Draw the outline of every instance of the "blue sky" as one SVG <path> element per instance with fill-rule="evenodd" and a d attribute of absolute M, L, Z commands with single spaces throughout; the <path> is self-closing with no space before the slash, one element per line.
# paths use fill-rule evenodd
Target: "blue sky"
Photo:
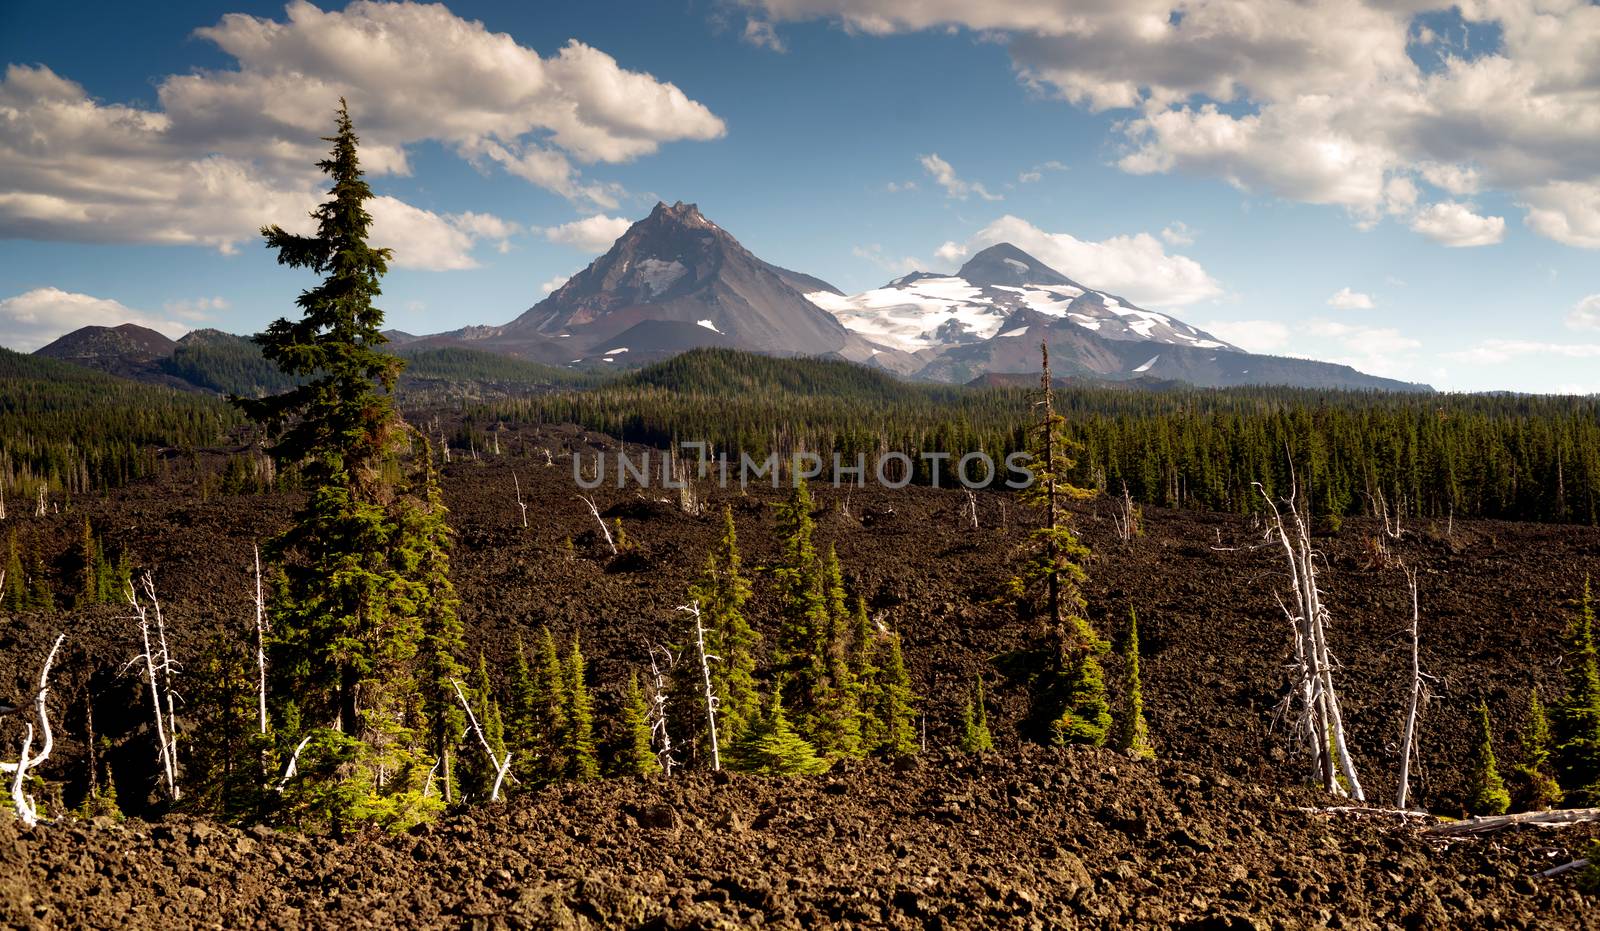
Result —
<path fill-rule="evenodd" d="M 399 5 L 81 4 L 70 18 L 48 3 L 8 2 L 0 18 L 0 344 L 30 349 L 82 323 L 138 319 L 175 333 L 201 324 L 247 333 L 288 312 L 303 277 L 277 267 L 250 232 L 263 222 L 293 223 L 316 189 L 308 170 L 335 96 L 346 92 L 367 142 L 374 190 L 390 199 L 378 227 L 403 247 L 383 300 L 392 325 L 421 333 L 509 320 L 542 297 L 544 285 L 585 265 L 626 220 L 641 218 L 658 199 L 691 201 L 760 256 L 859 292 L 913 268 L 953 269 L 964 254 L 1005 237 L 1080 281 L 1168 312 L 1249 348 L 1349 362 L 1365 370 L 1453 389 L 1600 392 L 1599 166 L 1600 24 L 1583 4 L 1568 10 L 1559 49 L 1516 3 L 1469 22 L 1447 9 L 1407 19 L 1351 1 L 1333 26 L 1282 0 L 1199 0 L 1169 5 L 1183 16 L 1060 20 L 1067 3 L 1018 0 L 975 5 L 945 0 L 745 0 L 700 2 Z M 1268 39 L 1227 30 L 1245 16 L 1268 25 Z"/>

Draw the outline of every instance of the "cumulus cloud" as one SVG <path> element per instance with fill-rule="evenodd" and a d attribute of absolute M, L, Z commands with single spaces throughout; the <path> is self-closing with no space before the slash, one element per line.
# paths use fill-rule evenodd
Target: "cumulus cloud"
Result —
<path fill-rule="evenodd" d="M 1444 202 L 1431 205 L 1418 212 L 1411 221 L 1410 228 L 1437 242 L 1449 247 L 1472 247 L 1496 244 L 1504 238 L 1505 222 L 1502 217 L 1477 215 L 1469 205 L 1453 202 Z"/>
<path fill-rule="evenodd" d="M 1249 352 L 1271 354 L 1280 353 L 1288 347 L 1291 334 L 1289 325 L 1280 321 L 1262 320 L 1238 320 L 1234 321 L 1213 321 L 1195 324 L 1199 328 Z"/>
<path fill-rule="evenodd" d="M 933 180 L 944 189 L 948 197 L 964 200 L 974 195 L 984 200 L 993 201 L 1001 199 L 1000 195 L 991 194 L 981 183 L 965 181 L 958 176 L 950 163 L 935 153 L 918 157 L 924 169 Z"/>
<path fill-rule="evenodd" d="M 1329 298 L 1327 304 L 1333 307 L 1346 310 L 1373 309 L 1376 305 L 1374 299 L 1366 293 L 1353 291 L 1350 287 L 1344 287 Z"/>
<path fill-rule="evenodd" d="M 1178 306 L 1213 298 L 1223 293 L 1221 287 L 1197 261 L 1184 256 L 1168 254 L 1161 240 L 1147 233 L 1115 236 L 1099 242 L 1081 240 L 1067 233 L 1050 233 L 1020 218 L 1008 214 L 987 225 L 964 244 L 952 250 L 953 243 L 940 248 L 940 258 L 954 257 L 958 248 L 968 252 L 1004 242 L 1011 243 L 1055 269 L 1091 287 L 1121 295 L 1141 305 Z"/>
<path fill-rule="evenodd" d="M 549 241 L 566 245 L 588 252 L 605 252 L 632 225 L 632 221 L 624 218 L 599 214 L 545 229 L 543 233 Z"/>
<path fill-rule="evenodd" d="M 1037 182 L 1041 180 L 1045 171 L 1067 171 L 1069 166 L 1057 160 L 1048 160 L 1020 173 L 1018 177 L 1018 183 L 1024 184 Z"/>
<path fill-rule="evenodd" d="M 1357 325 L 1320 319 L 1307 322 L 1303 329 L 1315 347 L 1312 356 L 1346 364 L 1365 372 L 1392 377 L 1404 378 L 1418 367 L 1414 352 L 1422 346 L 1421 342 L 1402 333 L 1397 328 Z"/>
<path fill-rule="evenodd" d="M 541 293 L 548 295 L 563 286 L 570 278 L 570 276 L 562 275 L 558 275 L 541 284 Z"/>
<path fill-rule="evenodd" d="M 1385 2 L 1381 0 L 1118 0 L 995 0 L 980 4 L 951 0 L 739 0 L 773 23 L 826 17 L 858 32 L 877 35 L 914 30 L 964 28 L 1007 46 L 1019 79 L 1030 87 L 1094 111 L 1123 110 L 1121 168 L 1134 173 L 1183 172 L 1222 179 L 1246 190 L 1344 209 L 1363 228 L 1395 216 L 1425 234 L 1466 221 L 1460 204 L 1417 208 L 1424 187 L 1431 201 L 1505 191 L 1523 205 L 1530 230 L 1569 245 L 1600 249 L 1600 6 L 1584 2 L 1512 0 Z M 1490 216 L 1468 233 L 1445 234 L 1453 242 L 1498 242 Z M 1448 29 L 1436 30 L 1419 19 L 1425 13 L 1455 19 Z M 1468 28 L 1497 35 L 1498 42 L 1467 45 Z"/>
<path fill-rule="evenodd" d="M 0 345 L 19 351 L 34 351 L 60 336 L 85 326 L 115 326 L 132 322 L 175 338 L 191 330 L 190 325 L 137 311 L 115 300 L 48 287 L 42 287 L 0 300 Z"/>
<path fill-rule="evenodd" d="M 614 208 L 621 188 L 585 179 L 576 164 L 627 162 L 673 141 L 716 139 L 726 131 L 721 119 L 672 84 L 623 67 L 603 51 L 573 40 L 548 58 L 438 4 L 355 2 L 335 12 L 294 0 L 280 20 L 233 13 L 195 34 L 233 58 L 233 67 L 171 75 L 157 81 L 155 108 L 95 100 L 78 84 L 44 66 L 10 65 L 0 88 L 0 236 L 67 240 L 198 244 L 231 251 L 265 222 L 296 228 L 322 195 L 325 182 L 311 165 L 322 156 L 334 101 L 347 97 L 361 137 L 363 164 L 373 176 L 409 173 L 408 146 L 431 140 L 480 165 L 491 165 L 579 202 Z M 390 237 L 398 265 L 425 268 L 469 268 L 472 244 L 481 239 L 503 247 L 508 237 L 491 233 L 488 215 L 448 216 L 388 203 L 374 235 Z"/>
<path fill-rule="evenodd" d="M 1566 325 L 1573 329 L 1583 329 L 1600 330 L 1600 294 L 1594 294 L 1584 298 L 1575 305 L 1569 312 L 1566 318 Z"/>

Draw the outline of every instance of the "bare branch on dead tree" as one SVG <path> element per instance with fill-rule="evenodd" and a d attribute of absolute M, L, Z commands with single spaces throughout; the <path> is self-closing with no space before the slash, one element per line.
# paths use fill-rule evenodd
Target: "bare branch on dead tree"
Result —
<path fill-rule="evenodd" d="M 585 496 L 578 496 L 588 507 L 599 526 L 604 539 L 614 557 L 618 553 L 618 549 L 604 520 L 601 516 L 593 499 Z"/>
<path fill-rule="evenodd" d="M 47 761 L 53 749 L 53 735 L 48 716 L 49 673 L 65 635 L 61 632 L 54 641 L 41 669 L 35 703 L 35 714 L 39 721 L 42 738 L 40 753 L 32 755 L 32 745 L 35 732 L 32 721 L 27 724 L 17 763 L 0 763 L 0 771 L 13 772 L 12 799 L 18 817 L 28 826 L 35 826 L 40 821 L 35 800 L 24 790 L 28 771 Z"/>

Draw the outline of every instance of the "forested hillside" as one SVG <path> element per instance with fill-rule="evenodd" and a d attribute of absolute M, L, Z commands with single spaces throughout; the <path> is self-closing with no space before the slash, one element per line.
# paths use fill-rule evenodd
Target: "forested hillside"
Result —
<path fill-rule="evenodd" d="M 1593 523 L 1600 517 L 1600 398 L 1338 392 L 1280 388 L 1174 389 L 1152 392 L 1068 385 L 1056 393 L 1069 437 L 1078 447 L 1075 481 L 1090 487 L 1120 492 L 1125 484 L 1136 500 L 1165 505 L 1245 512 L 1261 504 L 1254 482 L 1276 495 L 1287 490 L 1290 460 L 1309 489 L 1318 514 L 1337 517 L 1365 512 L 1380 493 L 1391 510 L 1443 520 L 1453 515 Z M 845 362 L 767 358 L 726 350 L 696 350 L 591 390 L 558 392 L 471 408 L 467 415 L 479 429 L 495 422 L 573 422 L 636 442 L 666 445 L 674 439 L 703 439 L 732 452 L 839 452 L 846 462 L 882 451 L 988 453 L 997 460 L 1022 447 L 1036 392 L 1022 387 L 954 387 L 907 383 Z M 919 464 L 918 481 L 929 479 L 927 464 Z"/>

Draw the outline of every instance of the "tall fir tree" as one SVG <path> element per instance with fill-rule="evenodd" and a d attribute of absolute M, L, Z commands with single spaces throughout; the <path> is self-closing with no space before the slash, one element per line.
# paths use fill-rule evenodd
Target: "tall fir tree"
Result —
<path fill-rule="evenodd" d="M 881 743 L 874 749 L 890 755 L 903 756 L 915 754 L 919 749 L 916 726 L 915 697 L 904 661 L 900 635 L 893 632 L 887 636 L 887 651 L 878 678 L 877 694 L 879 702 L 878 717 L 882 723 L 883 735 Z"/>
<path fill-rule="evenodd" d="M 862 755 L 860 698 L 862 691 L 855 678 L 851 663 L 851 645 L 855 618 L 848 606 L 848 597 L 835 547 L 830 544 L 826 554 L 818 563 L 818 586 L 825 596 L 826 622 L 817 626 L 812 649 L 817 657 L 818 677 L 813 687 L 811 706 L 803 731 L 820 751 L 829 756 L 858 756 Z"/>
<path fill-rule="evenodd" d="M 963 751 L 969 753 L 979 753 L 992 751 L 994 747 L 991 731 L 988 726 L 987 710 L 985 703 L 982 676 L 975 677 L 973 692 L 969 695 L 963 713 L 960 747 Z"/>
<path fill-rule="evenodd" d="M 593 705 L 586 682 L 586 667 L 579 640 L 575 634 L 564 670 L 565 676 L 565 692 L 567 697 L 565 762 L 567 778 L 574 781 L 591 781 L 599 777 L 598 757 L 593 730 Z"/>
<path fill-rule="evenodd" d="M 1577 807 L 1600 806 L 1600 656 L 1595 637 L 1595 613 L 1590 580 L 1586 578 L 1579 610 L 1565 631 L 1563 638 L 1566 689 L 1562 699 L 1551 706 L 1552 760 L 1556 776 L 1565 797 L 1565 804 Z"/>
<path fill-rule="evenodd" d="M 1039 422 L 1030 435 L 1033 481 L 1021 494 L 1022 503 L 1042 510 L 1045 522 L 1030 533 L 1020 569 L 1009 583 L 1009 594 L 1020 615 L 1034 623 L 1048 646 L 1036 685 L 1036 716 L 1045 719 L 1052 742 L 1104 744 L 1111 722 L 1100 658 L 1110 645 L 1098 636 L 1084 615 L 1087 606 L 1080 587 L 1087 578 L 1081 564 L 1090 555 L 1073 530 L 1064 504 L 1088 493 L 1071 485 L 1068 476 L 1074 464 L 1069 455 L 1064 418 L 1056 412 L 1047 343 L 1043 343 Z"/>
<path fill-rule="evenodd" d="M 1474 815 L 1501 815 L 1509 808 L 1510 798 L 1498 769 L 1493 747 L 1493 733 L 1486 702 L 1481 701 L 1477 712 L 1478 738 L 1467 775 L 1467 810 Z"/>
<path fill-rule="evenodd" d="M 538 740 L 542 748 L 542 781 L 552 782 L 566 777 L 568 770 L 570 696 L 567 675 L 557 649 L 555 639 L 547 626 L 541 630 L 539 661 L 535 673 Z"/>
<path fill-rule="evenodd" d="M 774 655 L 774 671 L 783 683 L 783 701 L 805 721 L 816 710 L 818 693 L 825 676 L 824 659 L 817 647 L 829 624 L 827 598 L 822 586 L 821 564 L 814 542 L 813 500 L 804 478 L 797 480 L 789 499 L 778 507 L 776 524 L 780 540 L 780 554 L 772 573 L 777 600 L 778 629 Z"/>
<path fill-rule="evenodd" d="M 865 598 L 858 595 L 853 616 L 854 636 L 852 647 L 852 674 L 857 685 L 860 714 L 860 738 L 863 751 L 871 753 L 884 744 L 887 729 L 883 719 L 879 661 L 882 650 L 882 640 L 868 613 Z"/>
<path fill-rule="evenodd" d="M 17 533 L 14 528 L 8 536 L 7 549 L 7 558 L 5 569 L 4 590 L 0 592 L 0 606 L 6 607 L 12 610 L 25 610 L 30 607 L 27 579 L 23 565 Z"/>
<path fill-rule="evenodd" d="M 1520 735 L 1519 743 L 1522 759 L 1514 769 L 1515 782 L 1514 800 L 1521 810 L 1546 810 L 1561 802 L 1562 792 L 1551 771 L 1550 762 L 1551 732 L 1546 711 L 1538 689 L 1534 687 L 1530 692 L 1528 719 Z"/>
<path fill-rule="evenodd" d="M 661 766 L 654 751 L 648 705 L 639 684 L 638 674 L 636 670 L 631 675 L 622 710 L 620 744 L 620 752 L 616 767 L 618 772 L 626 775 L 649 776 L 661 773 Z"/>
<path fill-rule="evenodd" d="M 467 670 L 461 661 L 466 652 L 465 633 L 458 614 L 459 602 L 449 576 L 449 528 L 437 478 L 433 469 L 431 447 L 424 441 L 423 458 L 425 498 L 421 506 L 403 512 L 410 523 L 410 537 L 419 541 L 409 573 L 415 580 L 411 588 L 421 620 L 422 640 L 419 649 L 420 712 L 425 723 L 425 751 L 442 797 L 448 803 L 456 802 L 458 780 L 455 746 L 467 723 L 452 683 L 466 675 Z"/>
<path fill-rule="evenodd" d="M 485 741 L 496 759 L 502 759 L 507 749 L 504 720 L 489 674 L 486 659 L 480 651 L 471 687 L 463 691 L 473 704 L 473 709 Z M 499 775 L 495 763 L 491 762 L 476 734 L 464 734 L 459 754 L 459 780 L 464 799 L 474 801 L 485 801 L 491 797 L 494 784 Z"/>
<path fill-rule="evenodd" d="M 341 100 L 330 155 L 317 166 L 332 179 L 331 198 L 312 213 L 317 232 L 299 236 L 272 225 L 261 232 L 282 265 L 312 271 L 322 281 L 299 295 L 300 319 L 278 319 L 256 338 L 264 357 L 301 384 L 279 395 L 232 401 L 276 436 L 271 452 L 280 463 L 297 469 L 307 495 L 290 528 L 266 547 L 283 578 L 273 608 L 273 666 L 281 744 L 309 736 L 298 762 L 299 775 L 283 799 L 291 818 L 303 824 L 331 824 L 336 830 L 355 820 L 373 820 L 398 828 L 428 817 L 439 801 L 422 793 L 431 762 L 424 748 L 427 727 L 419 703 L 424 614 L 436 606 L 426 595 L 422 568 L 440 542 L 418 527 L 417 511 L 428 505 L 398 473 L 410 432 L 394 407 L 393 390 L 404 363 L 384 350 L 383 313 L 374 305 L 391 252 L 367 243 L 372 218 L 365 205 L 373 195 L 363 177 L 350 112 Z"/>
<path fill-rule="evenodd" d="M 702 576 L 691 586 L 690 597 L 700 605 L 707 632 L 708 651 L 721 658 L 712 668 L 712 688 L 718 699 L 718 728 L 720 741 L 731 744 L 761 712 L 761 702 L 756 683 L 757 651 L 760 639 L 745 616 L 745 607 L 752 595 L 752 586 L 743 574 L 732 508 L 724 508 L 724 532 L 719 544 L 708 556 Z"/>
<path fill-rule="evenodd" d="M 1130 608 L 1128 626 L 1122 649 L 1122 684 L 1123 708 L 1117 731 L 1116 748 L 1137 759 L 1153 759 L 1156 753 L 1150 742 L 1147 722 L 1144 715 L 1137 617 L 1135 611 Z"/>
<path fill-rule="evenodd" d="M 80 546 L 81 575 L 77 601 L 79 607 L 97 603 L 101 600 L 102 570 L 99 548 L 88 517 L 84 517 Z"/>

